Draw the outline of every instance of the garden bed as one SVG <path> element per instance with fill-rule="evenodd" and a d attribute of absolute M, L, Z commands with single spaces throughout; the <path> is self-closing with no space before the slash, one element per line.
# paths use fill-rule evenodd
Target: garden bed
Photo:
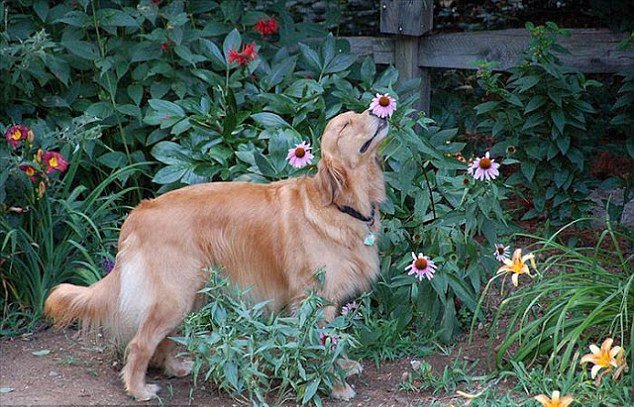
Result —
<path fill-rule="evenodd" d="M 121 365 L 120 359 L 99 344 L 75 337 L 78 332 L 71 330 L 63 331 L 49 329 L 0 342 L 0 352 L 3 362 L 0 368 L 0 387 L 14 389 L 0 395 L 0 405 L 147 405 L 147 402 L 135 402 L 124 394 L 119 375 Z M 415 393 L 398 390 L 404 373 L 411 371 L 410 362 L 413 358 L 405 358 L 392 362 L 382 362 L 378 367 L 368 360 L 363 363 L 365 370 L 361 376 L 349 379 L 357 392 L 357 397 L 350 403 L 326 400 L 326 405 L 335 406 L 355 405 L 372 406 L 390 406 L 427 405 L 435 400 L 446 404 L 453 399 L 461 399 L 454 393 L 440 393 L 435 395 L 430 392 Z M 177 378 L 169 379 L 156 369 L 150 369 L 147 381 L 160 384 L 162 390 L 160 394 L 163 403 L 173 405 L 198 405 L 231 406 L 241 404 L 229 396 L 210 389 L 208 384 L 201 384 L 194 390 L 192 378 Z M 472 374 L 480 376 L 486 373 L 487 338 L 476 338 L 472 345 L 461 348 L 459 358 L 470 363 L 478 361 Z M 450 365 L 457 349 L 450 355 L 444 355 L 437 352 L 423 359 L 431 364 L 435 372 L 441 374 L 445 366 Z"/>

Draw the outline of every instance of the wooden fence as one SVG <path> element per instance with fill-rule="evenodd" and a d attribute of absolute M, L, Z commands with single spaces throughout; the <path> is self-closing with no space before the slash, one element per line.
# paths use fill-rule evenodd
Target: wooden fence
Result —
<path fill-rule="evenodd" d="M 381 0 L 381 33 L 390 35 L 385 37 L 346 37 L 351 45 L 351 51 L 361 57 L 371 56 L 377 64 L 392 64 L 399 70 L 399 80 L 404 81 L 414 78 L 420 78 L 422 83 L 419 108 L 429 113 L 430 101 L 430 68 L 459 69 L 476 69 L 472 62 L 479 60 L 499 61 L 498 70 L 507 70 L 519 61 L 529 42 L 529 32 L 524 29 L 514 29 L 429 35 L 433 25 L 431 0 Z M 615 73 L 634 66 L 634 50 L 618 50 L 618 44 L 625 38 L 626 34 L 618 34 L 602 29 L 570 29 L 571 36 L 561 38 L 560 43 L 571 52 L 560 56 L 562 62 L 585 73 Z"/>

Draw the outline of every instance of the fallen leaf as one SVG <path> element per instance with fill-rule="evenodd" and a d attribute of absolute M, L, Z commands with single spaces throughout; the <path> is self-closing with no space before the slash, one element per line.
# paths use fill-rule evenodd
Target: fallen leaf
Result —
<path fill-rule="evenodd" d="M 476 394 L 469 394 L 461 391 L 457 391 L 456 393 L 461 396 L 468 399 L 472 399 L 476 398 L 480 396 L 484 393 L 484 390 Z"/>
<path fill-rule="evenodd" d="M 7 387 L 3 387 L 1 388 L 0 389 L 0 393 L 8 393 L 14 391 L 14 388 Z"/>
<path fill-rule="evenodd" d="M 50 354 L 50 350 L 46 349 L 38 351 L 36 351 L 32 352 L 33 355 L 38 356 L 45 356 L 49 354 Z"/>

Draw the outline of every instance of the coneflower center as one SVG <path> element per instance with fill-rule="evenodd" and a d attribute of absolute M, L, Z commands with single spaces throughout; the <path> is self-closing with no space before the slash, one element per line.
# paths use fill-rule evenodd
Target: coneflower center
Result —
<path fill-rule="evenodd" d="M 301 147 L 297 147 L 295 151 L 295 155 L 297 158 L 301 158 L 305 156 L 305 149 Z"/>
<path fill-rule="evenodd" d="M 386 107 L 390 105 L 390 101 L 389 97 L 385 96 L 381 96 L 379 99 L 379 105 L 383 107 Z"/>
<path fill-rule="evenodd" d="M 491 167 L 492 163 L 491 159 L 487 158 L 488 157 L 484 157 L 480 159 L 479 165 L 481 169 L 488 169 Z"/>
<path fill-rule="evenodd" d="M 423 258 L 417 258 L 415 262 L 415 267 L 420 270 L 423 270 L 427 268 L 428 264 L 427 260 L 426 260 Z"/>
<path fill-rule="evenodd" d="M 504 247 L 498 247 L 497 250 L 498 254 L 502 255 L 505 252 Z"/>

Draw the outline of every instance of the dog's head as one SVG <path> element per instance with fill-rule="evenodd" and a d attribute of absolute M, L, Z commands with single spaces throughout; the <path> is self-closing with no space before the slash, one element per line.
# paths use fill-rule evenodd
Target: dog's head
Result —
<path fill-rule="evenodd" d="M 340 114 L 331 120 L 326 127 L 321 142 L 321 149 L 322 157 L 319 163 L 318 179 L 325 192 L 325 201 L 345 205 L 356 205 L 365 206 L 363 200 L 369 199 L 370 203 L 377 203 L 384 199 L 384 184 L 383 175 L 377 157 L 377 149 L 381 141 L 387 136 L 388 130 L 387 120 L 374 115 L 368 110 L 362 113 L 348 112 Z"/>

